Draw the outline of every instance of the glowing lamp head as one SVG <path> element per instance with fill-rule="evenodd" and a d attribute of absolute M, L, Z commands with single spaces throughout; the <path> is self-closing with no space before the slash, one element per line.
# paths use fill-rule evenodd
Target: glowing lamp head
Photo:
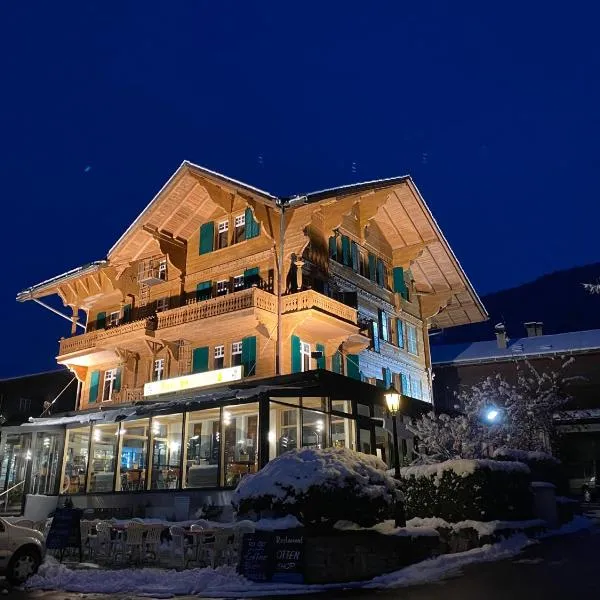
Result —
<path fill-rule="evenodd" d="M 390 413 L 394 414 L 398 412 L 400 407 L 400 394 L 394 391 L 390 391 L 384 395 L 386 402 L 387 407 Z"/>
<path fill-rule="evenodd" d="M 500 414 L 498 410 L 494 408 L 490 408 L 492 409 L 488 409 L 486 413 L 486 417 L 487 421 L 492 422 L 490 423 L 496 422 Z"/>

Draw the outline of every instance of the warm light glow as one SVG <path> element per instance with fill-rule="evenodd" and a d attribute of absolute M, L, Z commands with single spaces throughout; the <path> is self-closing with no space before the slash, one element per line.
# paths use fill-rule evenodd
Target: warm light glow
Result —
<path fill-rule="evenodd" d="M 400 394 L 396 392 L 387 392 L 384 396 L 386 401 L 387 407 L 390 413 L 394 414 L 398 412 L 400 407 Z"/>
<path fill-rule="evenodd" d="M 268 434 L 268 440 L 270 443 L 274 443 L 276 439 L 276 435 L 274 431 L 269 431 Z"/>
<path fill-rule="evenodd" d="M 25 459 L 27 460 L 31 460 L 32 459 L 32 455 L 31 450 L 27 450 L 26 453 Z"/>
<path fill-rule="evenodd" d="M 95 428 L 94 431 L 93 438 L 95 442 L 100 442 L 101 440 L 101 432 L 99 429 Z"/>
<path fill-rule="evenodd" d="M 322 420 L 318 420 L 316 423 L 316 428 L 317 432 L 322 432 L 323 428 L 323 422 Z"/>
<path fill-rule="evenodd" d="M 160 394 L 173 393 L 189 389 L 226 383 L 237 381 L 242 379 L 242 366 L 236 366 L 227 368 L 215 370 L 151 382 L 144 384 L 144 396 L 151 396 Z"/>
<path fill-rule="evenodd" d="M 176 452 L 179 450 L 180 444 L 180 443 L 176 441 L 172 441 L 170 445 L 170 449 L 174 452 Z"/>
<path fill-rule="evenodd" d="M 225 426 L 227 426 L 231 424 L 231 413 L 225 410 L 223 413 L 223 422 Z"/>

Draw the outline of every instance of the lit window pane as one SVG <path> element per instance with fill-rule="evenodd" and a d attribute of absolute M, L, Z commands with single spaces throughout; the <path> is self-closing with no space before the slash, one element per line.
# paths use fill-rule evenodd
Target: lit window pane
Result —
<path fill-rule="evenodd" d="M 218 486 L 218 471 L 220 456 L 220 409 L 211 409 L 196 411 L 189 413 L 186 435 L 186 444 L 184 457 L 185 475 L 184 487 L 199 488 L 214 487 Z"/>
<path fill-rule="evenodd" d="M 178 489 L 181 477 L 180 468 L 182 446 L 183 414 L 152 417 L 151 435 L 150 489 Z"/>
<path fill-rule="evenodd" d="M 67 494 L 85 493 L 85 485 L 88 463 L 88 454 L 90 434 L 90 429 L 87 427 L 79 429 L 71 429 L 66 431 L 66 447 L 64 471 L 61 486 L 60 493 Z"/>
<path fill-rule="evenodd" d="M 223 409 L 224 455 L 224 484 L 228 487 L 236 486 L 241 479 L 247 474 L 254 473 L 258 470 L 258 403 L 247 404 L 227 407 Z"/>
<path fill-rule="evenodd" d="M 118 440 L 117 435 L 118 429 L 118 425 L 114 424 L 107 424 L 105 425 L 94 425 L 92 432 L 92 443 L 90 456 L 88 490 L 90 492 L 100 492 L 113 491 L 113 483 L 115 474 L 117 445 Z"/>

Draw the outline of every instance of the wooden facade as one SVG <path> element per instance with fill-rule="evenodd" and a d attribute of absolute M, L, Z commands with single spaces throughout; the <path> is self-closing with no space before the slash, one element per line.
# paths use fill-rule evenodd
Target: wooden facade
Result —
<path fill-rule="evenodd" d="M 130 403 L 144 399 L 143 386 L 149 381 L 242 365 L 244 378 L 261 379 L 320 367 L 384 387 L 394 386 L 407 395 L 431 402 L 431 363 L 427 333 L 430 327 L 445 327 L 484 320 L 487 314 L 410 177 L 347 186 L 313 194 L 282 199 L 185 161 L 108 253 L 107 258 L 29 288 L 17 296 L 22 301 L 57 294 L 72 312 L 71 336 L 61 339 L 56 362 L 69 368 L 80 380 L 79 410 L 107 404 Z"/>

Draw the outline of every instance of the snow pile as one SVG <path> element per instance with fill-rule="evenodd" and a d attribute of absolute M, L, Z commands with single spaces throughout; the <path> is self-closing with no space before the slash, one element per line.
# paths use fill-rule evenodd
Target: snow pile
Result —
<path fill-rule="evenodd" d="M 543 527 L 547 525 L 546 522 L 540 519 L 535 519 L 519 521 L 511 521 L 497 520 L 486 522 L 471 520 L 466 520 L 455 523 L 450 523 L 438 517 L 424 518 L 418 518 L 416 517 L 407 521 L 407 527 L 432 529 L 445 528 L 457 532 L 463 529 L 471 528 L 477 531 L 479 537 L 489 536 L 499 531 L 511 530 L 522 530 L 535 527 Z"/>
<path fill-rule="evenodd" d="M 339 520 L 347 520 L 368 526 L 385 519 L 400 495 L 397 481 L 386 473 L 386 465 L 377 457 L 343 448 L 311 449 L 305 448 L 290 451 L 269 462 L 259 473 L 243 478 L 233 495 L 232 504 L 240 516 L 252 518 L 257 515 L 278 516 L 293 515 L 304 524 L 333 523 Z"/>
<path fill-rule="evenodd" d="M 547 461 L 556 463 L 560 463 L 560 461 L 548 453 L 536 451 L 527 451 L 507 448 L 503 447 L 494 451 L 493 458 L 498 458 L 527 463 L 534 461 Z"/>
<path fill-rule="evenodd" d="M 519 462 L 499 461 L 487 459 L 457 459 L 434 464 L 405 467 L 401 469 L 401 474 L 403 478 L 408 478 L 412 476 L 416 478 L 429 477 L 434 475 L 436 479 L 441 479 L 445 471 L 451 471 L 462 478 L 474 474 L 477 469 L 488 469 L 492 471 L 499 471 L 529 473 L 529 467 Z"/>
<path fill-rule="evenodd" d="M 370 527 L 364 528 L 354 523 L 347 521 L 338 521 L 335 525 L 335 529 L 345 531 L 375 531 L 384 535 L 415 537 L 439 537 L 439 534 L 434 527 L 409 525 L 408 522 L 406 527 L 395 527 L 395 520 L 387 520 Z"/>

